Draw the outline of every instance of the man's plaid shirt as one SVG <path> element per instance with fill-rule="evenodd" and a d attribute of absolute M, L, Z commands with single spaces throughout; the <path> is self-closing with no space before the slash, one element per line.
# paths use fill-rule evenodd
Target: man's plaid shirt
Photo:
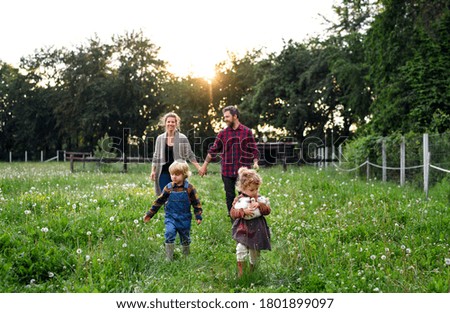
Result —
<path fill-rule="evenodd" d="M 254 137 L 251 130 L 247 127 L 241 124 L 236 130 L 229 126 L 220 131 L 213 144 L 208 151 L 213 158 L 218 154 L 221 156 L 221 167 L 222 175 L 228 177 L 237 177 L 237 172 L 240 167 L 251 167 L 254 159 L 259 159 L 259 154 Z"/>

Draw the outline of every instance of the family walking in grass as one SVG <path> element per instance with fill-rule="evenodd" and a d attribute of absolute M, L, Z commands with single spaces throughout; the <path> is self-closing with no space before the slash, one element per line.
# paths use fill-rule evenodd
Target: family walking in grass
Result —
<path fill-rule="evenodd" d="M 240 122 L 238 109 L 233 106 L 223 108 L 223 117 L 227 126 L 219 132 L 213 144 L 210 148 L 202 166 L 198 164 L 186 136 L 179 131 L 180 119 L 176 113 L 168 113 L 162 119 L 160 124 L 165 126 L 165 132 L 157 137 L 152 163 L 151 179 L 154 181 L 155 191 L 158 196 L 151 208 L 144 216 L 144 221 L 148 222 L 164 204 L 165 212 L 165 238 L 166 256 L 167 260 L 173 260 L 175 238 L 178 233 L 181 242 L 183 254 L 189 255 L 191 221 L 192 217 L 190 207 L 194 207 L 194 214 L 198 225 L 202 222 L 202 206 L 195 187 L 187 181 L 191 171 L 186 161 L 190 161 L 196 168 L 201 177 L 207 174 L 208 165 L 217 155 L 221 155 L 221 172 L 226 201 L 227 211 L 232 223 L 232 237 L 237 243 L 236 249 L 238 276 L 243 276 L 244 261 L 249 258 L 250 270 L 254 269 L 261 250 L 270 250 L 270 232 L 264 216 L 270 214 L 269 200 L 259 194 L 259 189 L 263 181 L 257 172 L 259 155 L 255 140 L 251 130 Z M 236 187 L 240 193 L 236 197 Z"/>

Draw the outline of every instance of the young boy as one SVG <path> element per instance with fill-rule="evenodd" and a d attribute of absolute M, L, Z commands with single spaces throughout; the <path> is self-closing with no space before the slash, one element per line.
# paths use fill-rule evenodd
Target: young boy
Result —
<path fill-rule="evenodd" d="M 189 183 L 187 179 L 191 174 L 188 164 L 183 161 L 175 161 L 169 168 L 172 182 L 165 186 L 163 191 L 155 201 L 150 210 L 144 215 L 144 222 L 148 222 L 158 211 L 163 204 L 165 207 L 165 238 L 166 256 L 169 261 L 173 260 L 175 238 L 178 232 L 181 241 L 183 254 L 188 255 L 190 251 L 190 234 L 192 214 L 189 207 L 192 205 L 194 209 L 195 218 L 198 225 L 202 222 L 202 210 L 201 203 L 197 194 L 196 190 L 193 185 Z"/>

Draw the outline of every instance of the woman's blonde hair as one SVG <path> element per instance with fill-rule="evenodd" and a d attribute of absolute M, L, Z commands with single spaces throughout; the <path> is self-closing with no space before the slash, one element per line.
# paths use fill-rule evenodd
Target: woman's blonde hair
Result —
<path fill-rule="evenodd" d="M 176 127 L 177 130 L 180 130 L 181 119 L 177 114 L 173 112 L 168 112 L 170 113 L 167 113 L 163 116 L 160 119 L 158 126 L 165 127 L 166 122 L 168 118 L 172 117 L 175 118 L 177 126 Z"/>
<path fill-rule="evenodd" d="M 262 179 L 261 177 L 255 170 L 246 168 L 247 167 L 241 167 L 238 171 L 238 177 L 236 185 L 237 189 L 242 192 L 243 190 L 252 185 L 256 185 L 259 189 L 262 183 Z"/>
<path fill-rule="evenodd" d="M 169 167 L 169 172 L 172 174 L 179 174 L 183 175 L 185 179 L 191 176 L 192 172 L 190 170 L 189 166 L 186 161 L 182 160 L 175 160 Z"/>

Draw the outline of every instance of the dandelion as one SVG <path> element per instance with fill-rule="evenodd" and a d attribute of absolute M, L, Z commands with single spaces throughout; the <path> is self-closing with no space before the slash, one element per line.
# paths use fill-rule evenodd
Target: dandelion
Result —
<path fill-rule="evenodd" d="M 76 209 L 77 207 L 78 206 L 74 203 L 72 206 L 73 209 Z"/>
<path fill-rule="evenodd" d="M 115 218 L 113 217 L 115 216 L 111 216 L 110 219 L 111 222 L 113 222 Z"/>
<path fill-rule="evenodd" d="M 48 272 L 48 274 L 49 278 L 53 278 L 54 277 L 54 273 L 52 272 Z"/>
<path fill-rule="evenodd" d="M 92 232 L 91 234 L 91 231 L 87 231 L 86 235 L 89 236 L 91 236 Z"/>
<path fill-rule="evenodd" d="M 410 254 L 411 253 L 411 249 L 410 248 L 406 248 L 406 251 L 405 249 L 406 254 Z"/>
<path fill-rule="evenodd" d="M 91 255 L 86 255 L 85 258 L 86 262 L 87 262 L 91 259 L 90 256 Z"/>
<path fill-rule="evenodd" d="M 44 233 L 46 233 L 50 230 L 46 227 L 42 227 L 44 228 L 41 228 L 41 231 Z"/>
<path fill-rule="evenodd" d="M 376 255 L 372 255 L 369 257 L 373 260 L 377 259 L 376 258 Z"/>
<path fill-rule="evenodd" d="M 381 258 L 382 260 L 386 260 L 386 256 L 384 255 L 382 255 Z"/>
<path fill-rule="evenodd" d="M 78 248 L 76 251 L 77 254 L 81 254 L 82 253 L 82 249 Z"/>
<path fill-rule="evenodd" d="M 448 266 L 450 266 L 450 258 L 445 258 L 445 264 Z"/>
<path fill-rule="evenodd" d="M 30 210 L 26 210 L 24 211 L 25 215 L 27 215 L 31 214 L 31 211 Z"/>
<path fill-rule="evenodd" d="M 377 288 L 377 287 L 372 290 L 375 292 L 379 292 L 380 291 L 379 288 Z"/>
<path fill-rule="evenodd" d="M 134 222 L 135 224 L 139 224 L 139 220 L 135 219 Z"/>
<path fill-rule="evenodd" d="M 405 245 L 401 245 L 401 249 L 404 250 L 406 249 Z"/>
<path fill-rule="evenodd" d="M 121 246 L 124 248 L 128 247 L 127 246 L 127 244 L 125 243 Z"/>

